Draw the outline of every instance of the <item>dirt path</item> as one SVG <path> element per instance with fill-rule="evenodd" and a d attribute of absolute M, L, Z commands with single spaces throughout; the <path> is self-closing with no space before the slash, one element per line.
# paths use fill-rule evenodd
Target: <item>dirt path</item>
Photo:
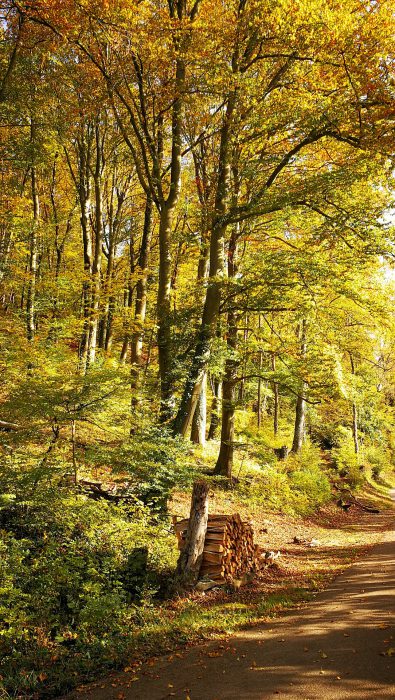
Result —
<path fill-rule="evenodd" d="M 90 687 L 83 696 L 97 700 L 161 700 L 167 698 L 187 700 L 260 700 L 264 698 L 279 697 L 295 700 L 325 700 L 349 698 L 356 700 L 380 700 L 395 697 L 395 590 L 395 531 L 387 533 L 384 541 L 335 580 L 328 589 L 302 608 L 279 616 L 269 624 L 262 624 L 241 632 L 224 641 L 206 644 L 169 657 L 163 657 L 142 667 L 136 676 L 133 672 L 114 675 L 111 679 Z M 81 692 L 68 695 L 68 700 L 81 696 Z"/>

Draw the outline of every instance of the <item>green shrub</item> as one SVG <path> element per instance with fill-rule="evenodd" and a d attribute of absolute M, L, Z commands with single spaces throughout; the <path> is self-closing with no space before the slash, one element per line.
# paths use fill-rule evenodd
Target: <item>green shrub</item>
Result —
<path fill-rule="evenodd" d="M 353 439 L 350 431 L 346 429 L 343 429 L 343 434 L 339 446 L 332 450 L 332 454 L 336 468 L 340 476 L 346 480 L 352 489 L 357 488 L 364 482 L 364 473 L 361 456 L 360 454 L 356 454 Z"/>
<path fill-rule="evenodd" d="M 274 465 L 267 464 L 261 467 L 261 473 L 256 475 L 249 481 L 243 482 L 239 487 L 245 499 L 256 504 L 261 504 L 270 509 L 278 509 L 291 514 L 307 514 L 312 512 L 330 499 L 331 495 L 330 483 L 321 463 L 319 449 L 307 442 L 300 455 L 290 455 L 286 461 L 278 462 Z"/>
<path fill-rule="evenodd" d="M 391 455 L 390 451 L 381 446 L 371 445 L 364 449 L 364 460 L 367 467 L 370 467 L 373 478 L 378 481 L 383 471 L 385 471 L 391 463 Z"/>
<path fill-rule="evenodd" d="M 191 464 L 187 453 L 188 447 L 186 441 L 173 437 L 168 429 L 163 427 L 147 426 L 140 429 L 127 441 L 116 447 L 109 449 L 105 446 L 96 445 L 87 452 L 87 459 L 96 466 L 110 466 L 114 474 L 121 473 L 125 478 L 132 477 L 133 488 L 137 498 L 152 510 L 161 513 L 166 513 L 168 499 L 171 491 L 175 486 L 182 487 L 190 485 L 196 476 L 196 469 Z"/>
<path fill-rule="evenodd" d="M 0 675 L 7 690 L 12 693 L 40 692 L 44 686 L 64 687 L 63 669 L 81 663 L 88 668 L 113 663 L 122 653 L 138 623 L 135 618 L 136 603 L 146 606 L 174 565 L 177 555 L 174 536 L 170 534 L 165 520 L 152 521 L 149 509 L 139 503 L 126 509 L 103 501 L 95 501 L 60 485 L 56 472 L 36 474 L 20 465 L 6 464 L 0 474 L 0 491 L 4 493 L 0 506 Z M 147 555 L 138 567 L 133 566 L 138 554 L 144 551 Z"/>

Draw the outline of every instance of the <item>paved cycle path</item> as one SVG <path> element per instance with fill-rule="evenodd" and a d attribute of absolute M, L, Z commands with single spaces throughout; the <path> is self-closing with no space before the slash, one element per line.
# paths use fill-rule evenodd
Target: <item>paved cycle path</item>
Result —
<path fill-rule="evenodd" d="M 139 680 L 130 682 L 133 674 L 118 674 L 90 689 L 85 697 L 96 700 L 163 700 L 167 698 L 198 700 L 260 700 L 264 698 L 283 698 L 289 700 L 330 700 L 334 699 L 373 700 L 395 699 L 395 531 L 386 534 L 385 540 L 367 555 L 334 580 L 328 589 L 302 608 L 281 615 L 269 623 L 261 624 L 240 632 L 225 640 L 213 642 L 187 650 L 181 656 L 162 657 L 152 665 L 147 664 L 138 672 Z M 74 693 L 69 698 L 78 697 Z"/>

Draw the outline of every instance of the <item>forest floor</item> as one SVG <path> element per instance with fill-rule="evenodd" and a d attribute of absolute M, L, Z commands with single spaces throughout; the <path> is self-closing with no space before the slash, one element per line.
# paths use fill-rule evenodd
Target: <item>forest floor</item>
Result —
<path fill-rule="evenodd" d="M 393 534 L 394 513 L 389 495 L 368 488 L 361 500 L 379 505 L 381 514 L 372 514 L 354 507 L 346 514 L 334 504 L 324 506 L 315 516 L 303 519 L 279 514 L 264 515 L 256 508 L 252 518 L 258 543 L 267 548 L 282 551 L 277 564 L 266 570 L 250 584 L 236 591 L 219 588 L 204 594 L 195 592 L 187 598 L 178 598 L 165 604 L 162 611 L 174 633 L 155 636 L 130 659 L 123 672 L 115 672 L 105 679 L 76 689 L 69 699 L 83 695 L 100 700 L 149 700 L 171 697 L 195 700 L 215 700 L 235 698 L 253 699 L 279 694 L 289 698 L 341 697 L 360 698 L 367 696 L 377 698 L 393 697 L 386 694 L 389 675 L 394 673 L 392 656 L 395 644 L 387 623 L 391 601 L 386 585 L 393 570 L 394 545 Z M 210 506 L 210 512 L 231 511 L 231 502 L 218 501 L 214 494 Z M 172 511 L 185 516 L 188 505 L 183 496 L 174 498 Z M 369 665 L 365 657 L 373 643 Z M 384 540 L 388 542 L 371 551 L 372 547 Z M 195 644 L 208 639 L 212 640 L 200 647 Z M 246 507 L 246 512 L 240 514 L 251 516 L 251 508 Z M 294 537 L 300 538 L 303 544 L 294 544 Z M 313 690 L 318 677 L 320 690 Z M 283 615 L 285 608 L 292 608 L 292 612 Z M 351 643 L 348 636 L 359 641 Z M 303 665 L 303 679 L 299 674 Z"/>

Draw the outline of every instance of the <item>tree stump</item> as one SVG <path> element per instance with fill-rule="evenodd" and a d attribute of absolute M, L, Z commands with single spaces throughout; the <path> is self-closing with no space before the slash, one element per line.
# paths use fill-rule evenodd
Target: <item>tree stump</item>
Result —
<path fill-rule="evenodd" d="M 195 584 L 198 578 L 203 556 L 203 552 L 207 528 L 208 514 L 208 500 L 209 486 L 207 482 L 203 481 L 196 481 L 193 487 L 189 520 L 185 541 L 185 545 L 180 555 L 177 566 L 177 574 L 184 585 Z"/>
<path fill-rule="evenodd" d="M 289 448 L 285 445 L 279 448 L 274 448 L 274 451 L 276 456 L 280 461 L 285 460 L 287 459 L 289 452 Z"/>

